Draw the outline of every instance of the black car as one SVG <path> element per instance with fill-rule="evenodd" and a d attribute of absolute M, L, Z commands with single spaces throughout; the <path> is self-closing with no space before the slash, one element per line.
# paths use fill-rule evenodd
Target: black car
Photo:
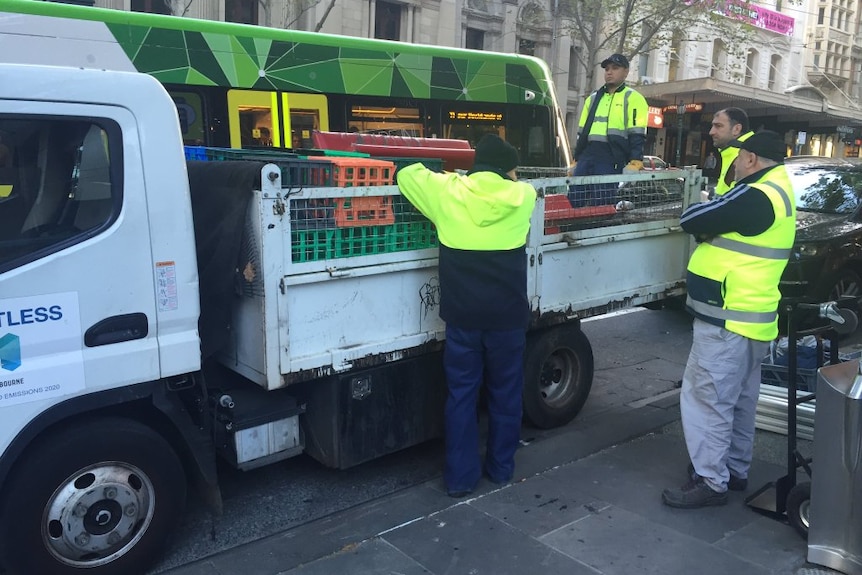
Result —
<path fill-rule="evenodd" d="M 797 232 L 793 251 L 781 280 L 780 288 L 783 296 L 791 298 L 800 297 L 812 302 L 836 300 L 840 295 L 862 296 L 862 205 L 862 161 L 814 157 L 793 157 L 786 160 L 785 164 L 795 191 L 797 210 Z"/>

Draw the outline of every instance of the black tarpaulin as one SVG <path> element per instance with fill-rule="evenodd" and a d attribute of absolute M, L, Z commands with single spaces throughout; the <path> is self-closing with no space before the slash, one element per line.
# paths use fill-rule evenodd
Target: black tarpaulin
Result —
<path fill-rule="evenodd" d="M 237 296 L 234 288 L 247 209 L 252 192 L 260 187 L 261 170 L 266 163 L 249 161 L 223 162 L 187 161 L 193 214 L 199 277 L 201 313 L 199 323 L 202 359 L 206 359 L 219 350 L 228 342 L 231 322 L 232 303 Z"/>

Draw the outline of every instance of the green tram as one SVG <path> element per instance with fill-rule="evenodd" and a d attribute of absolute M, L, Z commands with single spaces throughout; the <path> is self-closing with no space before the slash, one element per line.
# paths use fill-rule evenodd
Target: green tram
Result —
<path fill-rule="evenodd" d="M 524 166 L 570 166 L 571 152 L 548 67 L 542 60 L 529 56 L 430 46 L 159 15 L 129 12 L 27 0 L 0 0 L 0 35 L 13 34 L 31 44 L 31 49 L 2 50 L 0 61 L 136 71 L 152 75 L 165 85 L 177 106 L 185 144 L 224 147 L 311 148 L 313 130 L 370 133 L 427 138 L 462 139 L 474 144 L 484 133 L 493 132 L 519 148 Z"/>

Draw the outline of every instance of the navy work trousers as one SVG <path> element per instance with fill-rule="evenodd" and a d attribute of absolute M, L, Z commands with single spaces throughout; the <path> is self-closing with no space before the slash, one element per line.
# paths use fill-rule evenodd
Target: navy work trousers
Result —
<path fill-rule="evenodd" d="M 526 337 L 525 329 L 505 330 L 463 329 L 447 325 L 444 355 L 444 365 L 448 387 L 448 396 L 445 409 L 445 433 L 446 457 L 444 480 L 448 491 L 471 491 L 477 487 L 482 471 L 479 450 L 479 433 L 477 417 L 477 402 L 482 383 L 486 383 L 489 424 L 485 460 L 485 471 L 491 480 L 500 483 L 510 480 L 514 472 L 514 455 L 519 443 L 522 413 L 523 365 Z"/>
<path fill-rule="evenodd" d="M 590 144 L 579 158 L 572 176 L 583 176 L 617 174 L 622 173 L 622 167 L 618 167 L 614 160 L 609 147 L 605 144 Z M 577 184 L 569 187 L 568 198 L 574 208 L 587 206 L 612 205 L 616 203 L 617 183 L 604 183 L 587 185 Z"/>

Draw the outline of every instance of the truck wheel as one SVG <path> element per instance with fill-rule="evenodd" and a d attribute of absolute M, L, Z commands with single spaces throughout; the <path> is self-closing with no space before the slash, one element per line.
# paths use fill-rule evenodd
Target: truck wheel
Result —
<path fill-rule="evenodd" d="M 536 427 L 546 429 L 562 426 L 571 421 L 583 407 L 591 389 L 594 367 L 592 350 L 589 341 L 577 326 L 564 325 L 552 328 L 528 339 L 525 363 L 525 382 L 523 398 L 524 413 L 528 422 Z"/>
<path fill-rule="evenodd" d="M 186 480 L 182 464 L 168 442 L 155 431 L 136 421 L 119 418 L 98 418 L 48 435 L 35 442 L 14 469 L 14 474 L 5 485 L 0 542 L 3 546 L 3 563 L 13 575 L 46 574 L 129 575 L 142 572 L 158 555 L 185 502 Z"/>
<path fill-rule="evenodd" d="M 811 484 L 810 481 L 796 484 L 789 492 L 786 503 L 786 514 L 790 523 L 803 539 L 807 540 L 809 528 Z"/>

